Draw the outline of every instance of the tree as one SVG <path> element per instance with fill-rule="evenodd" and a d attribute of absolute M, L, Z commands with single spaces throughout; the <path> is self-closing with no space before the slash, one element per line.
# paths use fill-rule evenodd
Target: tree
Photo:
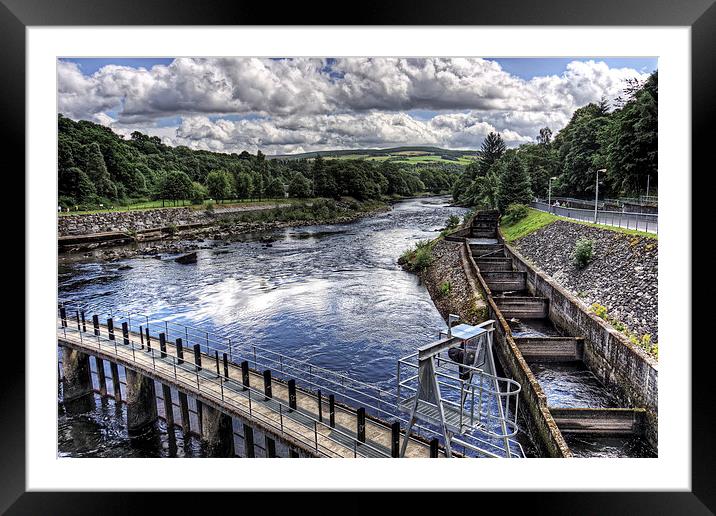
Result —
<path fill-rule="evenodd" d="M 86 148 L 86 173 L 91 181 L 93 182 L 98 195 L 113 199 L 117 198 L 117 190 L 109 175 L 104 159 L 103 155 L 97 142 L 93 142 Z"/>
<path fill-rule="evenodd" d="M 224 200 L 232 197 L 234 189 L 232 176 L 226 170 L 215 170 L 208 173 L 206 180 L 206 185 L 209 195 L 216 200 Z"/>
<path fill-rule="evenodd" d="M 507 147 L 499 133 L 490 132 L 483 142 L 479 159 L 476 177 L 484 177 L 490 168 L 504 153 Z"/>
<path fill-rule="evenodd" d="M 159 194 L 162 199 L 172 200 L 176 204 L 176 200 L 184 200 L 192 197 L 193 189 L 192 181 L 186 173 L 179 171 L 170 171 L 163 176 L 161 181 Z"/>
<path fill-rule="evenodd" d="M 528 204 L 532 198 L 532 192 L 530 186 L 530 179 L 522 163 L 518 157 L 516 151 L 509 151 L 496 165 L 496 171 L 499 178 L 496 191 L 496 206 L 504 214 L 509 205 L 518 203 L 521 204 Z"/>
<path fill-rule="evenodd" d="M 306 198 L 311 196 L 311 182 L 300 173 L 298 172 L 294 174 L 294 175 L 289 184 L 288 190 L 290 197 Z"/>
<path fill-rule="evenodd" d="M 253 180 L 251 174 L 246 172 L 241 172 L 237 175 L 236 184 L 236 194 L 237 198 L 242 199 L 248 199 L 252 196 L 254 187 L 253 186 Z"/>
<path fill-rule="evenodd" d="M 545 127 L 539 130 L 539 135 L 537 138 L 537 143 L 541 145 L 548 145 L 551 143 L 552 133 L 551 129 L 549 127 Z"/>
<path fill-rule="evenodd" d="M 283 183 L 277 178 L 273 178 L 267 185 L 265 195 L 269 198 L 281 198 L 285 197 L 285 191 Z"/>
<path fill-rule="evenodd" d="M 192 190 L 190 198 L 193 204 L 199 204 L 203 201 L 209 197 L 208 189 L 202 184 L 198 182 L 194 181 L 192 184 Z"/>

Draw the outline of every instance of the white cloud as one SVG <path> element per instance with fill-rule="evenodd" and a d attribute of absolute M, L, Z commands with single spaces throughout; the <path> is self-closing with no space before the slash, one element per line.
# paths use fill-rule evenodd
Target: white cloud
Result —
<path fill-rule="evenodd" d="M 575 109 L 604 97 L 612 99 L 620 93 L 626 78 L 646 79 L 646 75 L 629 68 L 614 69 L 599 61 L 571 61 L 564 73 L 525 80 L 506 72 L 497 62 L 474 58 L 432 58 L 416 59 L 390 58 L 308 59 L 275 60 L 251 58 L 180 58 L 167 65 L 156 65 L 149 69 L 109 65 L 86 77 L 74 62 L 58 62 L 59 111 L 73 118 L 93 120 L 125 133 L 137 130 L 161 135 L 168 141 L 211 150 L 281 152 L 299 149 L 353 148 L 399 144 L 428 144 L 456 148 L 478 148 L 488 131 L 498 130 L 512 146 L 534 138 L 541 127 L 550 126 L 555 132 L 565 126 Z M 418 120 L 405 111 L 424 110 L 437 112 L 430 121 Z M 174 128 L 157 127 L 158 120 L 181 117 L 181 123 Z M 255 115 L 250 119 L 227 121 L 226 115 Z"/>

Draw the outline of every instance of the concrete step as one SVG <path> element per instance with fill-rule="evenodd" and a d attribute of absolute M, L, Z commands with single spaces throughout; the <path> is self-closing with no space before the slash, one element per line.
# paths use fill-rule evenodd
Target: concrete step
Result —
<path fill-rule="evenodd" d="M 478 257 L 486 255 L 497 257 L 504 257 L 504 245 L 500 244 L 470 244 L 471 254 L 472 252 L 473 257 Z"/>
<path fill-rule="evenodd" d="M 584 337 L 515 337 L 514 340 L 526 360 L 536 362 L 556 362 L 575 361 L 582 360 Z"/>
<path fill-rule="evenodd" d="M 473 229 L 471 232 L 471 237 L 476 238 L 496 238 L 497 234 L 496 229 Z"/>
<path fill-rule="evenodd" d="M 493 297 L 503 316 L 507 319 L 515 318 L 520 319 L 535 319 L 546 318 L 548 315 L 548 299 L 541 297 Z"/>
<path fill-rule="evenodd" d="M 526 272 L 510 271 L 480 271 L 483 277 L 492 291 L 494 292 L 517 291 L 526 290 Z"/>
<path fill-rule="evenodd" d="M 496 257 L 495 258 L 489 257 L 485 257 L 483 258 L 478 258 L 475 260 L 477 265 L 481 272 L 506 271 L 512 271 L 513 269 L 512 260 L 508 258 Z"/>
<path fill-rule="evenodd" d="M 641 408 L 557 408 L 549 407 L 550 412 L 562 433 L 599 435 L 604 436 L 628 436 L 642 433 L 645 410 Z"/>

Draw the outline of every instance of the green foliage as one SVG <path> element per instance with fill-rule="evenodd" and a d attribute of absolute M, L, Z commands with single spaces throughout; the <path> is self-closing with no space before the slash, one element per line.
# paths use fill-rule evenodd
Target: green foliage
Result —
<path fill-rule="evenodd" d="M 571 256 L 576 267 L 582 269 L 591 261 L 593 254 L 593 241 L 590 239 L 582 237 L 577 240 Z"/>
<path fill-rule="evenodd" d="M 193 204 L 200 204 L 209 197 L 209 194 L 207 188 L 199 182 L 192 182 L 192 189 L 190 199 Z"/>
<path fill-rule="evenodd" d="M 233 197 L 234 191 L 234 181 L 232 176 L 225 170 L 215 170 L 208 173 L 206 180 L 206 186 L 208 193 L 208 195 L 217 200 L 225 200 Z"/>
<path fill-rule="evenodd" d="M 528 216 L 529 212 L 528 206 L 521 204 L 515 203 L 517 204 L 510 204 L 507 208 L 504 215 L 502 217 L 501 222 L 506 225 L 511 226 L 522 220 Z"/>
<path fill-rule="evenodd" d="M 443 297 L 448 296 L 452 291 L 452 285 L 450 281 L 449 280 L 440 284 L 439 287 L 438 291 L 440 296 Z"/>
<path fill-rule="evenodd" d="M 495 164 L 495 173 L 499 178 L 495 195 L 496 206 L 500 211 L 504 213 L 510 204 L 524 204 L 530 202 L 532 195 L 529 176 L 526 170 L 515 151 L 510 151 L 505 154 L 504 158 Z"/>
<path fill-rule="evenodd" d="M 450 216 L 447 221 L 446 225 L 446 229 L 453 229 L 459 226 L 461 221 L 459 216 L 455 215 L 450 215 Z"/>
<path fill-rule="evenodd" d="M 509 243 L 528 235 L 546 226 L 560 218 L 549 213 L 531 209 L 529 209 L 526 217 L 512 224 L 506 224 L 503 217 L 501 230 L 505 240 Z"/>
<path fill-rule="evenodd" d="M 310 181 L 301 173 L 296 173 L 291 180 L 288 187 L 288 192 L 291 197 L 306 198 L 311 196 L 311 191 L 312 189 Z"/>
<path fill-rule="evenodd" d="M 416 243 L 414 247 L 407 250 L 402 254 L 398 261 L 406 270 L 414 272 L 419 272 L 424 270 L 431 265 L 433 261 L 432 248 L 433 242 L 426 240 L 421 240 Z"/>
<path fill-rule="evenodd" d="M 177 200 L 190 199 L 194 191 L 193 183 L 186 173 L 179 171 L 172 171 L 163 175 L 160 179 L 157 194 L 159 198 L 171 200 L 176 203 Z"/>
<path fill-rule="evenodd" d="M 610 315 L 606 307 L 598 303 L 593 303 L 590 308 L 597 316 L 610 324 L 618 331 L 624 334 L 632 344 L 643 349 L 645 351 L 654 357 L 658 359 L 658 344 L 651 342 L 651 334 L 645 334 L 640 337 L 627 328 L 625 324 Z"/>

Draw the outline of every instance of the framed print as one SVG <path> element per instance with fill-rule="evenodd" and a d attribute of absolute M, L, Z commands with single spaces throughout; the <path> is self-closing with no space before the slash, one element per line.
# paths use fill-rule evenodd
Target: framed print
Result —
<path fill-rule="evenodd" d="M 7 153 L 25 165 L 26 236 L 24 347 L 7 346 L 15 367 L 5 367 L 2 506 L 9 514 L 141 509 L 147 500 L 130 491 L 170 491 L 168 507 L 189 507 L 185 491 L 460 491 L 498 498 L 503 490 L 534 512 L 534 492 L 541 491 L 541 512 L 710 513 L 714 510 L 709 377 L 692 295 L 692 219 L 703 174 L 692 163 L 709 148 L 715 9 L 709 0 L 657 6 L 635 0 L 580 6 L 513 1 L 481 6 L 467 3 L 357 5 L 349 24 L 311 13 L 330 11 L 229 2 L 191 3 L 72 2 L 66 5 L 5 0 L 1 6 Z"/>

